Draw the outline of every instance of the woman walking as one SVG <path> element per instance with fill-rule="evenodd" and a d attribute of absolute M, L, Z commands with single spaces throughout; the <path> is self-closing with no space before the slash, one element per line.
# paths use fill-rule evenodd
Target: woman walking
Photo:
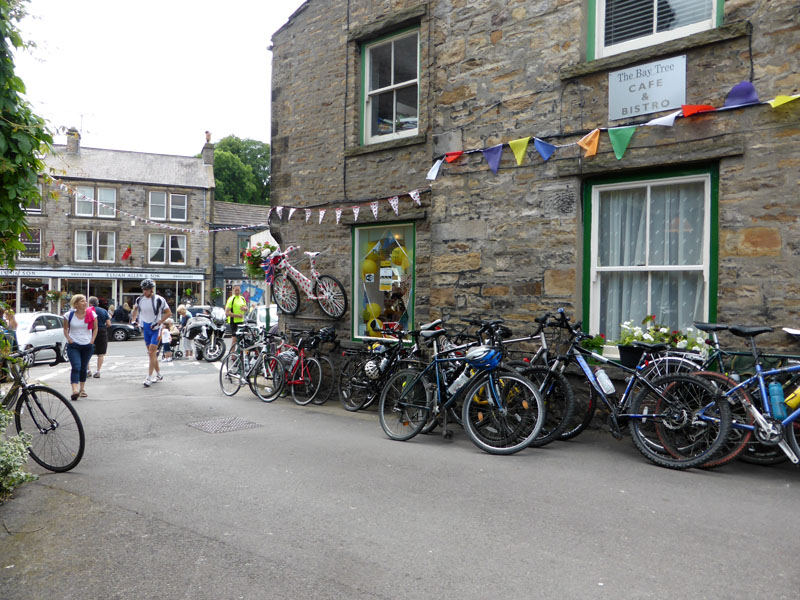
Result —
<path fill-rule="evenodd" d="M 70 378 L 72 389 L 71 401 L 75 401 L 80 397 L 87 397 L 84 387 L 86 379 L 89 362 L 93 352 L 93 345 L 96 338 L 98 329 L 96 316 L 93 310 L 89 308 L 86 297 L 81 294 L 75 294 L 69 303 L 73 309 L 64 314 L 64 331 L 67 341 L 67 353 L 72 367 Z"/>
<path fill-rule="evenodd" d="M 179 305 L 177 309 L 177 314 L 179 318 L 179 329 L 181 333 L 181 348 L 183 352 L 183 356 L 188 358 L 193 356 L 193 341 L 188 339 L 184 334 L 186 325 L 191 317 L 184 305 Z"/>

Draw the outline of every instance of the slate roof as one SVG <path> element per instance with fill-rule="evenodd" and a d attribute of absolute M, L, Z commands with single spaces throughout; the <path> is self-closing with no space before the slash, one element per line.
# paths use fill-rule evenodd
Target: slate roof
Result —
<path fill-rule="evenodd" d="M 209 189 L 214 187 L 213 166 L 203 164 L 202 158 L 81 147 L 78 154 L 66 153 L 66 145 L 53 145 L 54 153 L 45 156 L 45 163 L 56 171 L 55 177 L 61 177 L 96 181 L 121 182 Z"/>
<path fill-rule="evenodd" d="M 212 217 L 212 223 L 216 226 L 240 226 L 246 224 L 252 224 L 253 226 L 266 222 L 269 214 L 269 206 L 261 205 L 244 204 L 228 202 L 214 201 L 214 213 Z"/>

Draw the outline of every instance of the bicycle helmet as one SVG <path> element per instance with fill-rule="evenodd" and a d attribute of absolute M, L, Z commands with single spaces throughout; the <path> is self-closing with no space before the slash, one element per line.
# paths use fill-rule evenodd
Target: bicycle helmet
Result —
<path fill-rule="evenodd" d="M 494 369 L 500 364 L 502 356 L 499 351 L 489 346 L 478 346 L 468 351 L 466 355 L 466 360 L 468 364 L 474 368 L 481 369 Z"/>
<path fill-rule="evenodd" d="M 149 278 L 145 278 L 147 279 L 142 280 L 140 286 L 143 290 L 146 289 L 153 289 L 155 286 L 155 281 Z"/>
<path fill-rule="evenodd" d="M 368 377 L 373 380 L 377 380 L 380 376 L 380 370 L 379 365 L 377 360 L 369 360 L 365 363 L 364 368 L 365 372 Z"/>

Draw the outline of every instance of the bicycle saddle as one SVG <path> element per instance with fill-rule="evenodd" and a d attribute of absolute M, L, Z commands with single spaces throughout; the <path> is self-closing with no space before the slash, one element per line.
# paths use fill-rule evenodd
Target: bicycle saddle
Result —
<path fill-rule="evenodd" d="M 693 322 L 694 326 L 699 330 L 707 332 L 712 332 L 728 330 L 729 326 L 726 324 L 706 323 L 702 322 Z"/>
<path fill-rule="evenodd" d="M 732 334 L 741 337 L 753 337 L 760 334 L 774 331 L 773 328 L 765 326 L 745 326 L 731 325 L 728 329 Z"/>
<path fill-rule="evenodd" d="M 427 330 L 421 331 L 421 336 L 426 339 L 434 338 L 438 336 L 446 334 L 446 329 L 437 329 L 435 330 Z"/>
<path fill-rule="evenodd" d="M 314 252 L 304 251 L 304 253 L 305 255 L 313 258 L 320 254 L 320 252 Z"/>
<path fill-rule="evenodd" d="M 443 320 L 439 319 L 436 319 L 435 321 L 425 324 L 421 325 L 419 329 L 421 330 L 419 331 L 425 331 L 433 328 L 441 324 Z"/>
<path fill-rule="evenodd" d="M 657 343 L 653 344 L 639 341 L 635 341 L 630 344 L 634 347 L 641 348 L 649 352 L 654 353 L 662 352 L 668 350 L 670 347 L 670 345 L 666 343 Z"/>

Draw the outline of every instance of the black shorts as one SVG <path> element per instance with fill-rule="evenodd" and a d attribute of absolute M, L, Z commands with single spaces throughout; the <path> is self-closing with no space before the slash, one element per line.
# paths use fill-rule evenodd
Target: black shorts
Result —
<path fill-rule="evenodd" d="M 98 332 L 94 343 L 95 351 L 95 355 L 105 355 L 107 352 L 108 343 L 107 330 L 106 328 L 98 328 Z"/>
<path fill-rule="evenodd" d="M 237 335 L 237 331 L 239 327 L 241 324 L 240 322 L 235 322 L 231 321 L 230 323 L 231 335 L 235 337 Z"/>

